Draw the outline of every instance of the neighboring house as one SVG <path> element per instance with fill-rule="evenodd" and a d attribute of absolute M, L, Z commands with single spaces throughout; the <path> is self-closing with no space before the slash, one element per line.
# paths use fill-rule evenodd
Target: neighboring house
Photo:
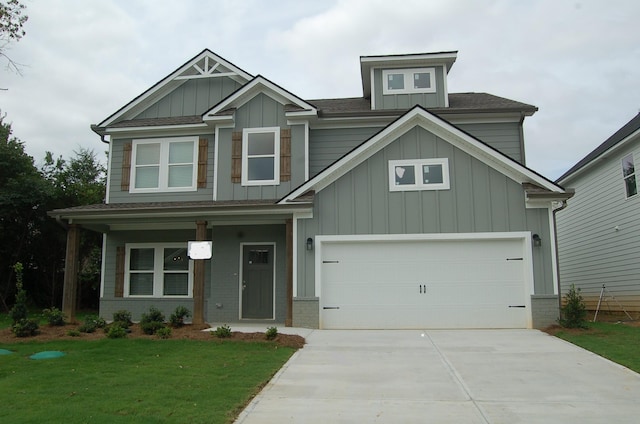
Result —
<path fill-rule="evenodd" d="M 580 289 L 588 309 L 595 310 L 604 284 L 605 289 L 601 309 L 615 311 L 640 311 L 640 219 L 640 199 L 638 195 L 637 168 L 640 163 L 640 113 L 620 129 L 558 179 L 557 183 L 575 188 L 575 195 L 568 203 L 568 208 L 557 214 L 557 224 L 561 287 L 564 294 L 572 284 Z"/>
<path fill-rule="evenodd" d="M 458 52 L 360 57 L 364 97 L 354 98 L 305 100 L 261 76 L 253 76 L 206 49 L 92 129 L 110 144 L 106 203 L 52 211 L 51 215 L 69 225 L 64 307 L 71 315 L 75 290 L 75 251 L 80 227 L 104 234 L 100 315 L 109 320 L 115 310 L 127 309 L 137 318 L 152 305 L 168 313 L 181 304 L 194 311 L 193 323 L 233 323 L 247 320 L 317 328 L 543 328 L 558 317 L 557 272 L 552 205 L 571 196 L 564 189 L 526 167 L 522 126 L 524 118 L 533 114 L 537 107 L 483 93 L 448 93 L 447 78 Z M 212 259 L 188 260 L 188 241 L 212 241 Z"/>

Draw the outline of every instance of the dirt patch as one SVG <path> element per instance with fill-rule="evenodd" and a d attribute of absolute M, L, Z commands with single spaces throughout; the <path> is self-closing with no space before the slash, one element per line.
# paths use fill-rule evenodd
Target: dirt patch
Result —
<path fill-rule="evenodd" d="M 188 324 L 179 328 L 172 328 L 172 333 L 169 339 L 179 339 L 213 341 L 229 340 L 274 343 L 280 346 L 299 348 L 303 347 L 306 341 L 302 336 L 294 335 L 280 334 L 272 341 L 267 341 L 263 332 L 248 333 L 236 332 L 232 332 L 231 337 L 226 339 L 220 339 L 216 337 L 209 332 L 201 331 L 209 327 L 205 325 L 197 326 Z M 68 333 L 78 330 L 79 324 L 68 324 L 64 326 L 40 326 L 40 334 L 32 337 L 19 338 L 14 335 L 9 328 L 0 330 L 0 343 L 11 343 L 31 341 L 37 341 L 41 342 L 59 340 L 94 340 L 106 338 L 106 335 L 103 329 L 99 329 L 92 333 L 82 333 L 78 336 L 72 336 Z M 145 335 L 138 324 L 134 324 L 131 328 L 131 332 L 127 336 L 127 338 L 135 338 L 158 339 L 155 335 Z"/>

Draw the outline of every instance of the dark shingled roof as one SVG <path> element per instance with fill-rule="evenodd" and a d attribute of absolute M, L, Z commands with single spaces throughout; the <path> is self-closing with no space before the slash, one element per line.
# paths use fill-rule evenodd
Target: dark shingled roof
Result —
<path fill-rule="evenodd" d="M 629 136 L 640 128 L 640 112 L 637 115 L 600 145 L 582 159 L 555 181 L 558 182 L 570 176 L 594 160 Z"/>
<path fill-rule="evenodd" d="M 124 128 L 137 127 L 154 126 L 177 125 L 183 125 L 204 123 L 200 115 L 190 115 L 192 116 L 170 117 L 137 119 L 120 121 L 110 126 L 110 128 Z"/>

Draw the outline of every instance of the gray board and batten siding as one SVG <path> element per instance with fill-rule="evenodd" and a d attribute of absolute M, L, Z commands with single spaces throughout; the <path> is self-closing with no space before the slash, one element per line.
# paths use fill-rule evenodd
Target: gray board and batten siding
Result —
<path fill-rule="evenodd" d="M 562 292 L 566 293 L 572 283 L 579 287 L 588 309 L 595 310 L 602 286 L 606 285 L 609 294 L 606 298 L 605 309 L 621 311 L 618 301 L 629 311 L 640 311 L 640 220 L 640 194 L 626 199 L 626 194 L 622 171 L 622 158 L 633 152 L 637 171 L 640 159 L 640 142 L 635 142 L 593 165 L 589 170 L 563 182 L 564 185 L 575 189 L 575 196 L 567 201 L 568 207 L 557 214 L 560 279 Z"/>
<path fill-rule="evenodd" d="M 298 219 L 297 245 L 302 246 L 307 238 L 322 235 L 473 233 L 482 232 L 506 232 L 529 231 L 540 234 L 544 241 L 540 247 L 533 250 L 533 263 L 536 294 L 554 295 L 554 285 L 551 254 L 549 215 L 547 208 L 526 209 L 523 186 L 422 128 L 414 128 L 316 194 L 312 219 Z M 388 160 L 448 157 L 451 189 L 447 190 L 389 192 Z M 301 300 L 315 297 L 314 251 L 301 251 L 297 264 L 297 295 Z"/>

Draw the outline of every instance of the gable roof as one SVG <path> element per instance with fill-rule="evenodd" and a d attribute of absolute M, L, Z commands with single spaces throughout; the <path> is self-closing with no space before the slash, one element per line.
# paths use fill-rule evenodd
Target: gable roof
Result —
<path fill-rule="evenodd" d="M 481 141 L 420 106 L 415 106 L 393 122 L 312 178 L 281 199 L 279 203 L 285 203 L 290 202 L 310 191 L 318 192 L 332 183 L 413 128 L 419 126 L 441 138 L 478 159 L 510 178 L 523 184 L 527 183 L 532 184 L 552 193 L 569 195 L 563 188 L 532 170 L 522 165 Z"/>
<path fill-rule="evenodd" d="M 138 96 L 96 126 L 91 127 L 95 130 L 106 127 L 120 120 L 126 120 L 131 119 L 144 108 L 186 82 L 190 79 L 197 78 L 204 78 L 221 75 L 228 76 L 243 82 L 249 81 L 253 76 L 225 59 L 217 55 L 208 49 L 204 50 L 186 62 L 166 77 Z M 219 67 L 221 67 L 227 72 L 220 72 Z"/>
<path fill-rule="evenodd" d="M 306 112 L 311 115 L 316 115 L 317 111 L 316 107 L 262 76 L 258 75 L 246 84 L 221 101 L 202 115 L 204 121 L 213 119 L 218 115 L 230 109 L 238 108 L 260 93 L 266 94 L 283 105 L 294 105 L 293 113 Z"/>
<path fill-rule="evenodd" d="M 597 159 L 605 154 L 612 149 L 622 145 L 633 138 L 633 136 L 640 134 L 640 112 L 638 114 L 601 144 L 583 158 L 555 181 L 561 182 L 566 180 L 580 172 L 583 171 Z"/>

